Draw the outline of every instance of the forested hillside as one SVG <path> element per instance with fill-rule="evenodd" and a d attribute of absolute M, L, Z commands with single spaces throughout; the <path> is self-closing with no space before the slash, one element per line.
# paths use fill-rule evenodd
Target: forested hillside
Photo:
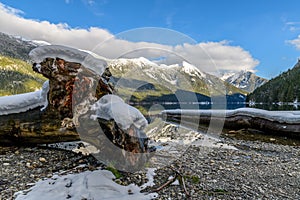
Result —
<path fill-rule="evenodd" d="M 276 77 L 272 79 L 260 87 L 258 88 L 252 93 L 248 95 L 248 100 L 259 102 L 269 103 L 278 102 L 293 102 L 300 99 L 300 60 L 298 60 L 297 64 L 292 68 Z"/>

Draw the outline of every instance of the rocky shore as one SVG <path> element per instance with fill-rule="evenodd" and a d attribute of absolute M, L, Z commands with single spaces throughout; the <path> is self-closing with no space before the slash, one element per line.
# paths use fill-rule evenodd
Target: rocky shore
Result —
<path fill-rule="evenodd" d="M 191 199 L 300 199 L 300 147 L 285 146 L 258 142 L 234 141 L 226 141 L 226 143 L 236 146 L 239 150 L 220 149 L 205 147 L 190 147 L 184 155 L 172 164 L 173 168 L 179 171 L 185 177 L 186 187 Z M 159 192 L 159 199 L 181 199 L 188 198 L 181 186 L 171 186 Z M 157 170 L 156 185 L 159 185 L 166 180 L 166 174 L 174 174 L 168 166 L 166 168 Z"/>
<path fill-rule="evenodd" d="M 224 139 L 223 143 L 235 146 L 238 150 L 230 149 L 205 147 L 191 145 L 177 160 L 173 161 L 171 165 L 159 168 L 155 172 L 154 180 L 155 186 L 144 188 L 143 192 L 150 192 L 156 190 L 170 179 L 178 174 L 183 178 L 186 191 L 184 189 L 182 179 L 171 184 L 156 192 L 159 194 L 158 199 L 300 199 L 300 147 L 283 145 L 261 142 L 253 142 L 240 140 Z M 30 188 L 36 181 L 50 177 L 55 174 L 79 173 L 83 171 L 106 167 L 90 156 L 86 156 L 69 151 L 40 147 L 0 147 L 1 176 L 0 185 L 0 199 L 14 199 L 14 193 L 18 191 Z M 118 184 L 127 185 L 130 183 L 141 185 L 148 181 L 145 171 L 137 173 L 121 173 L 121 177 L 115 180 Z"/>

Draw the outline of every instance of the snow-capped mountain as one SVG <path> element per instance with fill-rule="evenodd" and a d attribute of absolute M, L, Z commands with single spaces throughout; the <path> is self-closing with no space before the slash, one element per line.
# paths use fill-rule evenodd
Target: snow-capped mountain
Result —
<path fill-rule="evenodd" d="M 222 80 L 227 82 L 238 88 L 239 88 L 248 92 L 252 92 L 253 91 L 257 88 L 261 86 L 267 82 L 268 80 L 264 78 L 260 77 L 249 71 L 240 71 L 242 72 L 234 73 L 235 72 L 224 73 L 221 77 Z"/>
<path fill-rule="evenodd" d="M 42 40 L 32 40 L 31 42 L 36 45 L 39 46 L 52 45 L 50 43 Z"/>
<path fill-rule="evenodd" d="M 154 96 L 158 96 L 174 94 L 177 90 L 204 95 L 209 97 L 212 96 L 228 94 L 234 94 L 238 93 L 245 94 L 245 92 L 225 82 L 214 76 L 201 71 L 195 66 L 184 61 L 180 64 L 168 65 L 156 63 L 142 57 L 140 58 L 128 59 L 122 58 L 108 61 L 109 65 L 108 65 L 111 72 L 115 78 L 114 83 L 119 91 L 127 94 L 131 91 L 139 91 L 139 99 L 143 99 L 145 97 L 150 95 Z M 151 88 L 151 90 L 145 90 Z"/>
<path fill-rule="evenodd" d="M 202 72 L 194 66 L 184 61 L 183 61 L 182 65 L 177 64 L 171 65 L 167 65 L 163 64 L 159 65 L 143 57 L 139 57 L 141 58 L 127 59 L 123 58 L 109 61 L 109 66 L 112 71 L 114 75 L 118 75 L 124 78 L 134 78 L 139 79 L 143 76 L 143 80 L 153 80 L 150 82 L 155 82 L 167 86 L 171 85 L 175 86 L 179 86 L 182 84 L 180 78 L 188 78 L 194 82 L 198 79 L 204 81 L 208 81 L 205 79 L 209 76 Z M 189 77 L 179 77 L 183 75 L 187 76 Z"/>
<path fill-rule="evenodd" d="M 19 59 L 26 61 L 29 60 L 29 55 L 28 57 L 29 52 L 37 46 L 31 42 L 22 40 L 21 38 L 8 35 L 0 32 L 0 55 L 6 56 Z"/>

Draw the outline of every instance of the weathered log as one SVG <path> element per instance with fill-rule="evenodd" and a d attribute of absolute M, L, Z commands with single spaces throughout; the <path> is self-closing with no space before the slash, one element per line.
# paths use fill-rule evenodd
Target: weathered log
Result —
<path fill-rule="evenodd" d="M 51 143 L 67 141 L 75 141 L 80 139 L 78 133 L 73 129 L 61 128 L 61 122 L 54 113 L 43 111 L 41 111 L 41 107 L 37 107 L 37 108 L 29 110 L 25 112 L 9 114 L 0 116 L 0 145 L 31 145 L 47 143 Z"/>
<path fill-rule="evenodd" d="M 213 123 L 219 124 L 223 125 L 224 128 L 233 130 L 246 129 L 253 129 L 261 131 L 267 134 L 274 134 L 284 136 L 295 137 L 300 138 L 300 111 L 269 111 L 257 109 L 248 108 L 241 108 L 243 109 L 231 110 L 224 110 L 220 111 L 212 110 L 200 110 L 196 111 L 176 110 L 167 110 L 162 112 L 160 116 L 167 120 L 176 122 L 191 127 L 195 128 L 199 128 L 203 131 L 207 131 L 209 126 Z"/>
<path fill-rule="evenodd" d="M 125 130 L 120 127 L 113 119 L 105 119 L 91 120 L 91 115 L 95 113 L 89 109 L 93 104 L 102 97 L 113 92 L 113 88 L 108 82 L 111 74 L 107 68 L 100 74 L 78 62 L 73 62 L 57 57 L 44 57 L 41 63 L 33 63 L 33 70 L 41 74 L 49 79 L 49 91 L 47 95 L 48 104 L 46 108 L 41 110 L 41 106 L 23 112 L 3 114 L 0 109 L 0 144 L 16 145 L 20 144 L 24 145 L 46 143 L 72 141 L 80 139 L 89 142 L 94 145 L 102 151 L 108 152 L 107 156 L 116 155 L 123 157 L 127 165 L 133 165 L 144 160 L 145 156 L 134 156 L 131 158 L 133 154 L 143 153 L 148 152 L 147 137 L 140 137 L 142 131 L 132 126 Z M 49 48 L 50 55 L 56 54 L 58 46 L 42 47 L 42 53 L 49 51 L 45 48 Z M 62 51 L 68 52 L 72 55 L 76 55 L 83 57 L 82 52 L 67 48 Z M 106 61 L 94 61 L 89 56 L 90 63 L 98 63 L 106 65 Z M 116 149 L 122 153 L 116 154 Z M 97 70 L 97 65 L 92 67 Z M 105 150 L 107 146 L 111 147 Z"/>

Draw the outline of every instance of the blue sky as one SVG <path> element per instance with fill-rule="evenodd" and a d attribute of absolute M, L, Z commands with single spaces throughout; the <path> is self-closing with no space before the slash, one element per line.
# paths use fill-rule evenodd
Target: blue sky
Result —
<path fill-rule="evenodd" d="M 239 52 L 244 61 L 251 60 L 243 67 L 247 69 L 256 70 L 258 75 L 269 78 L 273 77 L 293 66 L 298 61 L 300 42 L 298 38 L 300 34 L 300 0 L 188 0 L 184 1 L 168 0 L 143 0 L 128 0 L 124 1 L 118 0 L 54 0 L 50 1 L 32 0 L 30 2 L 22 0 L 1 0 L 2 5 L 7 8 L 5 12 L 21 19 L 34 21 L 39 24 L 47 22 L 52 26 L 60 24 L 65 29 L 87 30 L 91 32 L 91 26 L 103 31 L 97 34 L 116 35 L 122 32 L 141 27 L 158 27 L 171 29 L 182 33 L 190 37 L 203 46 L 210 48 L 218 46 L 219 50 L 209 50 L 219 65 L 223 64 L 217 60 L 223 56 L 214 56 L 214 52 L 220 52 L 220 45 L 228 58 L 222 60 L 227 63 L 229 58 L 238 59 Z M 17 29 L 18 23 L 11 22 L 11 26 L 0 20 L 0 31 L 16 35 L 20 35 L 32 39 L 40 39 L 47 40 L 46 36 L 39 38 L 24 28 Z M 69 39 L 62 40 L 49 39 L 49 43 L 60 42 L 72 45 Z M 128 37 L 124 39 L 134 42 L 139 42 L 138 37 Z M 239 61 L 234 60 L 232 66 Z M 136 36 L 136 32 L 130 36 Z"/>

